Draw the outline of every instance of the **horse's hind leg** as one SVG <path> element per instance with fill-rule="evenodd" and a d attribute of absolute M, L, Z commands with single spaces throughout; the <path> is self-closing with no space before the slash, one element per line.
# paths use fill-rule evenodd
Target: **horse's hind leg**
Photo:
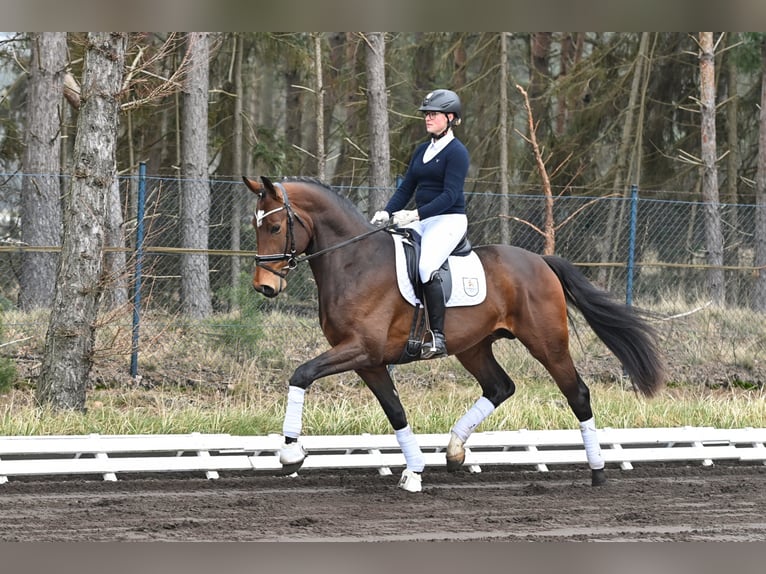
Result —
<path fill-rule="evenodd" d="M 570 406 L 578 420 L 586 455 L 591 472 L 593 486 L 603 485 L 607 480 L 604 472 L 605 462 L 601 452 L 595 421 L 591 407 L 589 390 L 575 369 L 576 390 L 569 392 L 563 388 L 560 383 L 559 386 L 566 397 Z"/>
<path fill-rule="evenodd" d="M 555 341 L 549 338 L 545 343 L 535 340 L 537 344 L 522 341 L 553 377 L 557 385 L 566 398 L 570 407 L 578 420 L 588 462 L 591 472 L 593 486 L 599 486 L 606 482 L 604 471 L 605 464 L 598 440 L 595 422 L 591 406 L 589 389 L 577 372 L 568 349 L 567 336 L 565 332 L 561 338 Z"/>
<path fill-rule="evenodd" d="M 509 376 L 497 362 L 492 351 L 492 338 L 488 337 L 477 345 L 455 356 L 461 363 L 478 381 L 482 389 L 482 395 L 462 417 L 453 426 L 450 433 L 450 440 L 446 451 L 447 467 L 448 471 L 456 471 L 465 461 L 465 450 L 464 445 L 468 438 L 479 425 L 503 402 L 515 393 L 515 385 Z"/>
<path fill-rule="evenodd" d="M 378 400 L 393 428 L 401 450 L 405 458 L 406 466 L 398 485 L 402 489 L 411 492 L 419 492 L 421 488 L 421 474 L 425 466 L 424 456 L 408 423 L 405 412 L 389 372 L 384 365 L 373 369 L 357 370 L 357 374 L 362 378 Z"/>

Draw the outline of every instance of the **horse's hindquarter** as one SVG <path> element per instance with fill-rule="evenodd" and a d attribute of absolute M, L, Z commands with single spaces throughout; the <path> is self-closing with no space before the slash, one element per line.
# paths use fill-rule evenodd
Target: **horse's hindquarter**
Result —
<path fill-rule="evenodd" d="M 536 325 L 538 314 L 555 314 L 566 313 L 566 305 L 562 289 L 558 279 L 540 255 L 514 246 L 494 244 L 475 247 L 484 267 L 487 279 L 487 300 L 476 309 L 480 312 L 485 313 L 496 323 L 492 331 L 505 329 L 518 336 L 521 329 Z M 470 314 L 470 308 L 463 311 Z"/>

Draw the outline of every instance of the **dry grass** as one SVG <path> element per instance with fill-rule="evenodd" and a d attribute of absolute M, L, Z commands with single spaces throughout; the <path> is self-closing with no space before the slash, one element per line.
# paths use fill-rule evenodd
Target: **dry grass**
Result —
<path fill-rule="evenodd" d="M 98 350 L 88 390 L 87 413 L 56 413 L 39 408 L 34 401 L 34 384 L 44 343 L 43 316 L 28 317 L 12 312 L 4 315 L 4 342 L 19 341 L 3 348 L 4 355 L 14 360 L 20 377 L 11 390 L 0 395 L 0 433 L 6 435 L 77 434 L 120 434 L 211 432 L 258 435 L 280 433 L 288 378 L 297 365 L 328 348 L 314 318 L 275 314 L 255 317 L 251 332 L 238 317 L 220 317 L 200 325 L 186 324 L 169 317 L 144 318 L 138 379 L 132 380 L 128 373 L 131 332 L 129 324 L 114 321 L 98 330 Z M 590 386 L 598 425 L 604 427 L 714 426 L 723 428 L 760 427 L 766 419 L 763 358 L 766 354 L 766 322 L 754 320 L 750 312 L 718 311 L 707 307 L 680 317 L 677 305 L 672 300 L 657 312 L 666 319 L 656 321 L 669 367 L 669 387 L 652 401 L 637 397 L 622 378 L 619 364 L 576 316 L 571 349 L 582 374 Z M 478 386 L 453 358 L 394 367 L 394 377 L 412 426 L 418 432 L 445 432 L 481 394 Z M 548 375 L 516 341 L 503 341 L 496 344 L 497 356 L 517 383 L 517 393 L 484 423 L 479 430 L 494 430 L 576 428 L 576 420 Z M 389 433 L 390 428 L 379 405 L 353 372 L 321 379 L 311 387 L 304 413 L 304 432 L 311 434 Z"/>

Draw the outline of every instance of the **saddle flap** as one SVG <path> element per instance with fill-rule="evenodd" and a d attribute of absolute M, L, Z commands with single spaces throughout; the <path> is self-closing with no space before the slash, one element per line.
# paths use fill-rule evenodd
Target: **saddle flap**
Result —
<path fill-rule="evenodd" d="M 441 268 L 445 298 L 447 307 L 468 306 L 479 304 L 486 298 L 486 278 L 482 264 L 477 254 L 472 249 L 466 236 L 458 247 L 468 247 L 469 251 L 467 255 L 451 255 Z M 422 305 L 418 272 L 418 259 L 420 246 L 411 240 L 411 234 L 391 233 L 395 244 L 396 259 L 397 281 L 402 296 L 412 305 Z"/>

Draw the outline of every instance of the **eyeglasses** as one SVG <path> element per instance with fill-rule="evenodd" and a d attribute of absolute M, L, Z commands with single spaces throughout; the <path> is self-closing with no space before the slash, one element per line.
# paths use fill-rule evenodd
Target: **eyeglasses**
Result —
<path fill-rule="evenodd" d="M 428 112 L 424 112 L 424 118 L 433 118 L 438 117 L 438 115 L 442 114 L 442 112 L 436 111 L 426 111 Z"/>

